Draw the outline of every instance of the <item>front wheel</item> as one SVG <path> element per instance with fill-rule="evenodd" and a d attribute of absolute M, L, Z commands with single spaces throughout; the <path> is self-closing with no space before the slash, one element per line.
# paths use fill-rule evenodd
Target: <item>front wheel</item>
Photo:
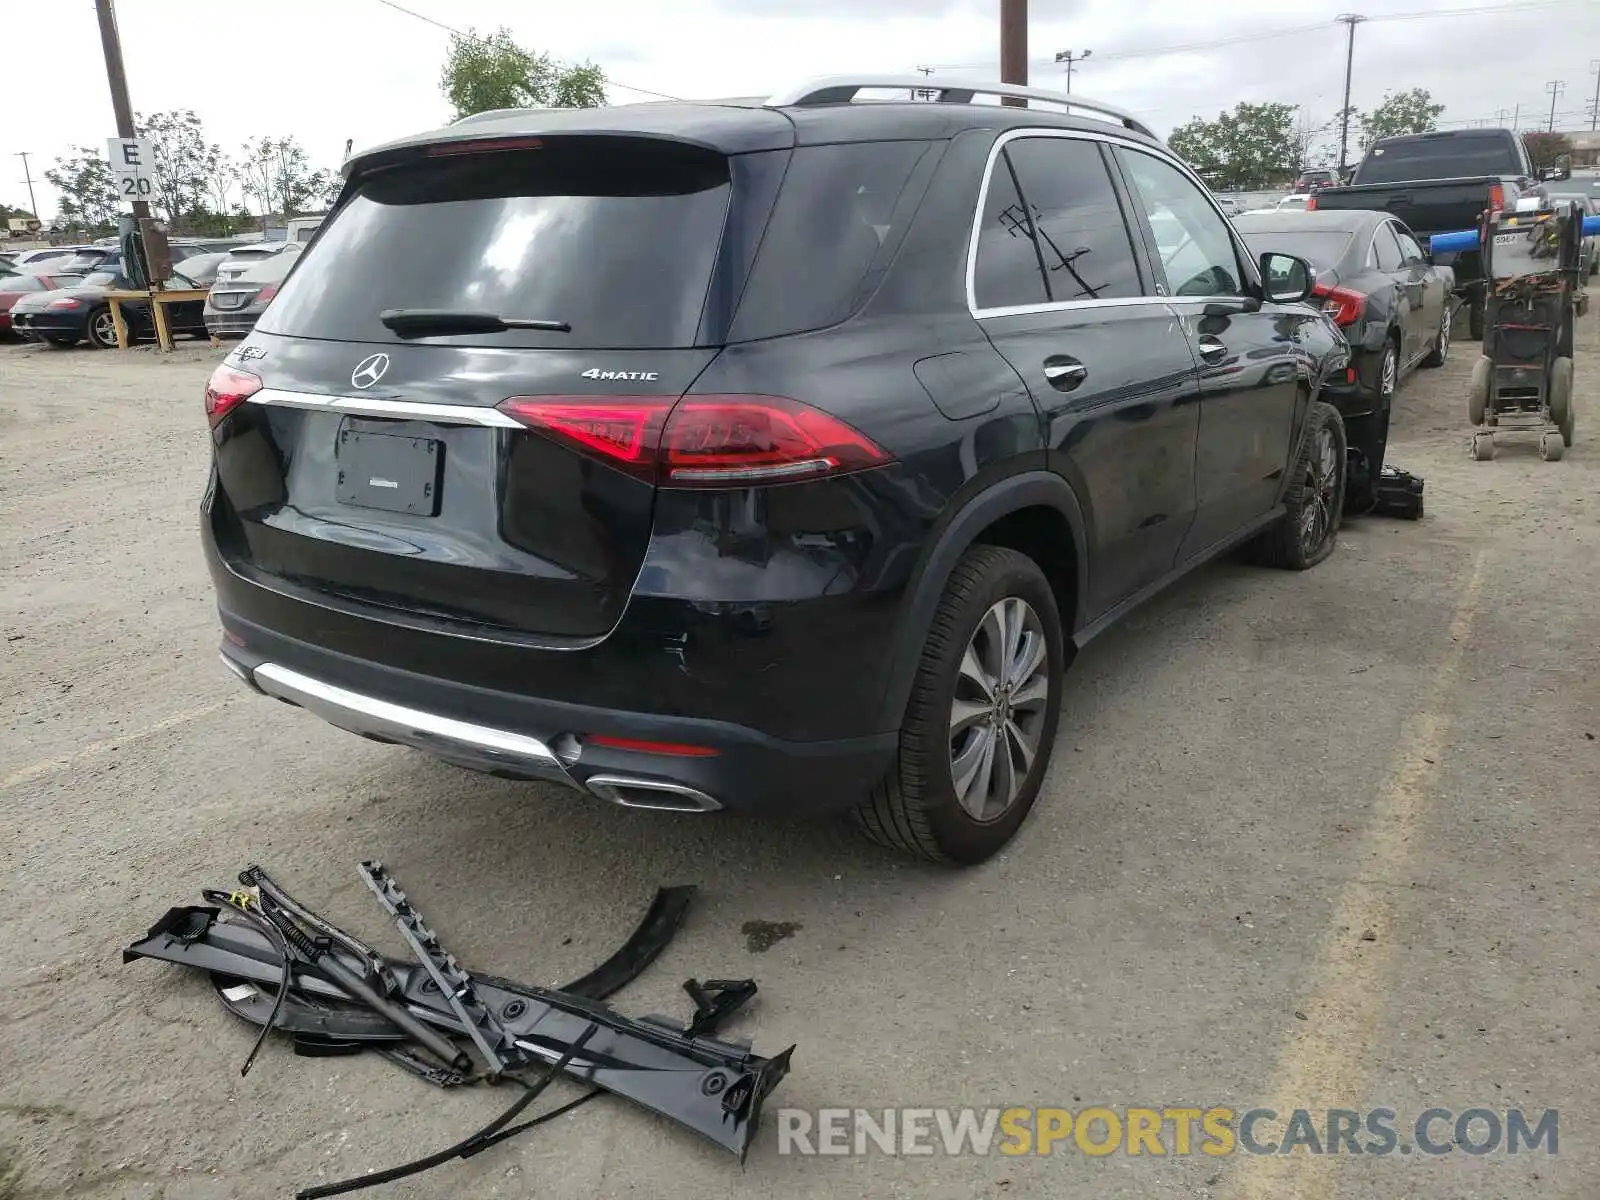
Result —
<path fill-rule="evenodd" d="M 952 572 L 926 640 L 901 731 L 898 759 L 855 815 L 866 834 L 879 844 L 929 861 L 969 866 L 987 860 L 1012 838 L 1034 804 L 1050 760 L 1060 708 L 1064 645 L 1056 598 L 1045 575 L 1031 558 L 1007 547 L 970 547 Z"/>
<path fill-rule="evenodd" d="M 1293 570 L 1306 570 L 1325 560 L 1335 549 L 1344 503 L 1348 457 L 1345 426 L 1337 409 L 1320 400 L 1311 405 L 1300 450 L 1290 470 L 1290 482 L 1284 497 L 1286 515 L 1246 545 L 1247 556 L 1264 565 Z"/>

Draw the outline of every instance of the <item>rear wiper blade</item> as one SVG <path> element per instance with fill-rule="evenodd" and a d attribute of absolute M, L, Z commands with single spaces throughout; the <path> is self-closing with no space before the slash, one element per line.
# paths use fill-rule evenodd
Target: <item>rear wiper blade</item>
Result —
<path fill-rule="evenodd" d="M 489 333 L 520 329 L 565 333 L 571 332 L 570 323 L 553 320 L 502 317 L 494 313 L 423 309 L 388 309 L 380 312 L 379 319 L 386 327 L 403 337 L 439 336 L 452 334 Z"/>

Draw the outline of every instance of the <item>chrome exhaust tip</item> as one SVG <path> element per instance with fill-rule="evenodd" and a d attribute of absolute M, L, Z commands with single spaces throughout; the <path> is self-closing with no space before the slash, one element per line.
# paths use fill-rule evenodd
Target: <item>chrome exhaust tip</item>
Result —
<path fill-rule="evenodd" d="M 679 812 L 707 812 L 721 809 L 722 805 L 709 795 L 689 786 L 666 781 L 609 774 L 590 776 L 585 785 L 594 795 L 611 803 L 627 808 Z"/>

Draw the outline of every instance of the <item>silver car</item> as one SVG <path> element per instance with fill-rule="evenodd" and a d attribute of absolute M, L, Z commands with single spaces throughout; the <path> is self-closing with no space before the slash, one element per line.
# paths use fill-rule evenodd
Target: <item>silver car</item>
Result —
<path fill-rule="evenodd" d="M 251 332 L 259 316 L 266 308 L 298 258 L 298 253 L 279 253 L 264 258 L 230 278 L 223 277 L 230 264 L 224 262 L 210 291 L 204 307 L 204 318 L 207 331 L 214 337 L 242 337 Z"/>
<path fill-rule="evenodd" d="M 303 246 L 291 241 L 261 241 L 233 248 L 218 270 L 217 278 L 219 282 L 236 279 L 258 265 L 284 255 L 291 257 L 299 253 Z"/>

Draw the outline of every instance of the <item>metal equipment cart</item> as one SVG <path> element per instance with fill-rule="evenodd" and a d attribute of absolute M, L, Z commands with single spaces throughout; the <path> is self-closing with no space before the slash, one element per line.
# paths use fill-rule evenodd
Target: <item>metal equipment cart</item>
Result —
<path fill-rule="evenodd" d="M 1586 311 L 1588 296 L 1584 290 L 1580 258 L 1585 216 L 1575 205 L 1563 204 L 1534 210 L 1486 214 L 1481 233 L 1485 281 L 1485 315 L 1482 354 L 1473 369 L 1468 397 L 1468 415 L 1473 428 L 1471 457 L 1481 461 L 1494 459 L 1497 432 L 1539 432 L 1541 458 L 1558 461 L 1574 439 L 1573 368 L 1573 331 L 1575 318 Z"/>

